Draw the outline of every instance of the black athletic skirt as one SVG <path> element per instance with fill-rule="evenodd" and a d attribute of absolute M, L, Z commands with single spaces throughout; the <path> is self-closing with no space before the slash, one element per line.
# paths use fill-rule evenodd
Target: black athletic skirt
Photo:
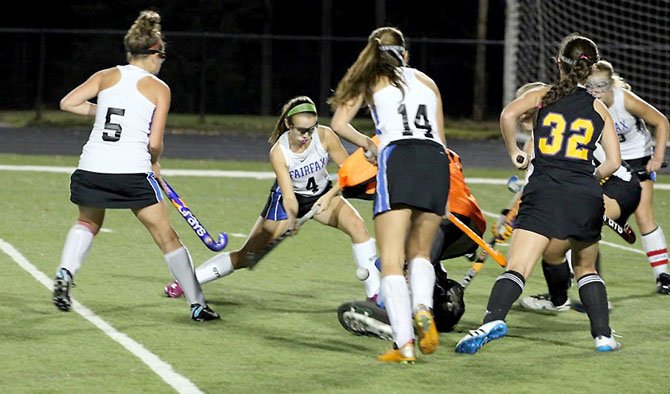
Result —
<path fill-rule="evenodd" d="M 446 205 L 449 192 L 449 162 L 444 147 L 433 141 L 415 140 L 402 140 L 393 142 L 383 149 L 378 159 L 377 185 L 374 203 L 374 216 L 398 207 L 407 206 L 422 211 L 435 213 L 441 216 L 445 214 Z"/>
<path fill-rule="evenodd" d="M 285 211 L 283 205 L 283 194 L 273 185 L 265 206 L 261 212 L 260 216 L 267 220 L 276 221 L 286 220 L 288 216 Z M 297 193 L 295 195 L 299 205 L 297 218 L 301 218 L 308 212 L 309 212 L 318 199 L 326 193 L 332 188 L 332 182 L 329 181 L 327 185 L 319 195 L 313 196 L 304 196 Z"/>
<path fill-rule="evenodd" d="M 155 179 L 153 172 L 129 174 L 113 174 L 97 173 L 78 169 L 70 176 L 70 200 L 77 205 L 98 208 L 129 208 L 140 209 L 158 203 L 163 199 L 158 183 Z"/>
<path fill-rule="evenodd" d="M 602 228 L 604 211 L 604 202 L 601 189 L 595 178 L 581 184 L 555 180 L 550 177 L 540 173 L 534 172 L 531 176 L 528 183 L 524 188 L 515 228 L 531 231 L 549 238 L 564 239 L 570 238 L 584 242 L 596 242 L 600 240 Z"/>
<path fill-rule="evenodd" d="M 626 160 L 625 161 L 635 172 L 640 182 L 650 180 L 650 174 L 646 172 L 646 165 L 650 160 L 652 156 L 646 156 L 641 158 Z"/>
<path fill-rule="evenodd" d="M 636 180 L 628 182 L 621 179 L 615 176 L 611 176 L 603 186 L 603 194 L 617 201 L 621 211 L 621 216 L 615 221 L 623 226 L 627 222 L 629 217 L 635 212 L 640 201 L 641 195 L 641 188 L 639 182 Z"/>

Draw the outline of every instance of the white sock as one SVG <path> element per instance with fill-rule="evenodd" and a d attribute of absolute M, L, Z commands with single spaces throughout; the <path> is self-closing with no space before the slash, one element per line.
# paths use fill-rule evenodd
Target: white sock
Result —
<path fill-rule="evenodd" d="M 81 224 L 74 224 L 67 234 L 61 257 L 59 269 L 64 268 L 68 270 L 74 278 L 89 250 L 93 240 L 94 235 L 91 231 L 89 227 Z"/>
<path fill-rule="evenodd" d="M 230 256 L 230 253 L 226 252 L 216 255 L 205 262 L 196 268 L 195 272 L 197 279 L 200 284 L 204 284 L 225 276 L 231 274 L 234 270 Z"/>
<path fill-rule="evenodd" d="M 352 244 L 353 254 L 357 267 L 362 267 L 367 269 L 369 273 L 368 278 L 364 281 L 366 296 L 371 298 L 378 294 L 380 289 L 380 273 L 375 265 L 375 261 L 377 258 L 377 252 L 375 240 L 372 238 L 362 243 Z"/>
<path fill-rule="evenodd" d="M 668 260 L 667 243 L 663 231 L 660 226 L 651 232 L 642 236 L 642 243 L 648 259 L 649 263 L 653 270 L 656 279 L 661 273 L 668 273 Z"/>
<path fill-rule="evenodd" d="M 408 265 L 409 277 L 409 282 L 412 301 L 412 309 L 415 314 L 419 305 L 423 305 L 429 308 L 433 309 L 433 294 L 436 277 L 433 265 L 432 265 L 428 259 L 418 257 L 411 260 Z"/>
<path fill-rule="evenodd" d="M 412 312 L 410 302 L 409 290 L 405 277 L 401 275 L 391 275 L 381 278 L 381 288 L 384 299 L 386 310 L 388 314 L 392 329 L 394 342 L 400 348 L 410 341 L 414 339 L 414 333 L 412 321 Z"/>
<path fill-rule="evenodd" d="M 183 246 L 175 250 L 164 255 L 165 260 L 174 279 L 178 281 L 189 304 L 199 304 L 204 305 L 206 304 L 203 292 L 196 278 L 191 261 L 191 257 L 186 248 Z"/>

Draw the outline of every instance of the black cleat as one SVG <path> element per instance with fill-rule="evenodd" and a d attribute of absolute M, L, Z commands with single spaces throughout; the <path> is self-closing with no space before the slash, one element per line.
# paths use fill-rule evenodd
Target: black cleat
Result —
<path fill-rule="evenodd" d="M 666 273 L 660 273 L 656 280 L 657 293 L 665 295 L 670 295 L 670 274 Z"/>
<path fill-rule="evenodd" d="M 343 328 L 355 335 L 360 335 L 375 336 L 381 339 L 391 341 L 392 339 L 392 331 L 386 311 L 378 306 L 374 301 L 354 301 L 342 304 L 338 309 L 338 319 Z"/>
<path fill-rule="evenodd" d="M 70 310 L 72 303 L 69 295 L 73 282 L 71 273 L 66 268 L 61 268 L 56 275 L 53 286 L 53 295 L 52 300 L 56 307 L 65 312 Z"/>
<path fill-rule="evenodd" d="M 220 315 L 212 310 L 209 306 L 205 305 L 205 306 L 197 303 L 195 304 L 191 304 L 191 319 L 195 321 L 209 321 L 213 320 L 220 319 Z"/>

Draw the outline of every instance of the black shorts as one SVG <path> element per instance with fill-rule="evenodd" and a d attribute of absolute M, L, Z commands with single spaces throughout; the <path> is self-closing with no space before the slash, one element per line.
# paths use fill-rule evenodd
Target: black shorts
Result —
<path fill-rule="evenodd" d="M 445 214 L 446 205 L 449 192 L 449 162 L 444 147 L 432 141 L 416 140 L 401 140 L 390 143 L 381 153 L 378 162 L 377 186 L 374 203 L 374 216 L 398 207 L 407 206 L 422 211 L 435 213 L 441 216 Z"/>
<path fill-rule="evenodd" d="M 627 222 L 629 217 L 635 212 L 640 201 L 641 195 L 641 188 L 639 183 L 635 178 L 631 181 L 625 181 L 615 176 L 611 176 L 603 186 L 603 194 L 617 202 L 621 211 L 621 216 L 615 221 L 623 226 Z"/>
<path fill-rule="evenodd" d="M 544 236 L 548 238 L 563 239 L 571 238 L 583 242 L 596 242 L 600 240 L 602 228 L 604 211 L 604 202 L 600 186 L 595 179 L 588 181 L 593 185 L 576 185 L 565 182 L 557 182 L 542 174 L 533 173 L 522 194 L 520 207 L 516 220 L 515 229 L 524 229 Z"/>
<path fill-rule="evenodd" d="M 646 156 L 644 157 L 635 159 L 625 160 L 625 161 L 634 171 L 638 178 L 640 182 L 650 180 L 650 174 L 646 172 L 646 165 L 650 160 L 652 156 Z"/>
<path fill-rule="evenodd" d="M 70 200 L 80 206 L 99 208 L 125 208 L 138 209 L 153 205 L 159 202 L 163 199 L 158 183 L 155 179 L 153 173 L 115 174 L 97 173 L 78 169 L 70 176 Z"/>
<path fill-rule="evenodd" d="M 265 206 L 261 212 L 260 216 L 267 220 L 275 221 L 286 220 L 288 217 L 283 206 L 283 197 L 281 192 L 278 187 L 273 186 Z M 332 182 L 329 181 L 323 192 L 321 194 L 314 196 L 303 196 L 296 193 L 295 195 L 299 205 L 297 218 L 300 218 L 310 211 L 316 201 L 332 188 Z"/>
<path fill-rule="evenodd" d="M 449 259 L 462 256 L 466 254 L 475 252 L 478 246 L 473 240 L 449 220 L 443 220 L 435 236 L 430 254 L 431 261 L 434 265 L 443 260 Z M 466 225 L 472 229 L 477 235 L 481 236 L 483 232 L 480 228 L 475 225 L 471 218 L 458 214 L 453 214 Z"/>

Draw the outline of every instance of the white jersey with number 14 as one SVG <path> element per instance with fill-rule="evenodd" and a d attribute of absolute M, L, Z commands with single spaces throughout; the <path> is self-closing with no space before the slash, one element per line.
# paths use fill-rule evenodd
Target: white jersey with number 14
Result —
<path fill-rule="evenodd" d="M 437 130 L 437 97 L 434 91 L 417 79 L 415 69 L 402 66 L 403 91 L 395 86 L 389 85 L 373 94 L 374 105 L 371 110 L 380 144 L 379 152 L 391 142 L 403 139 L 411 139 L 430 140 L 443 145 L 438 133 L 442 131 Z"/>

